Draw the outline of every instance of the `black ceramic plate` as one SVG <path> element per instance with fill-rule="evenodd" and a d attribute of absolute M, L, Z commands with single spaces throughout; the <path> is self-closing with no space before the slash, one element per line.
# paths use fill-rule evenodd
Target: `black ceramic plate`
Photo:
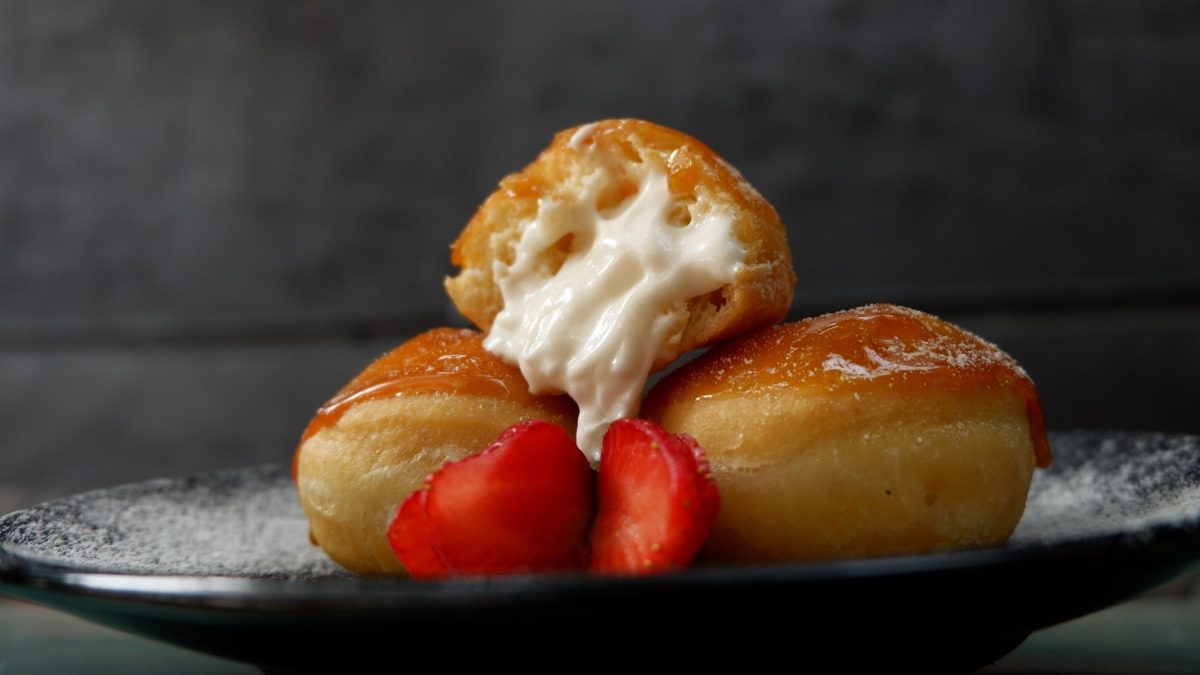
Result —
<path fill-rule="evenodd" d="M 380 657 L 395 666 L 432 651 L 455 666 L 554 663 L 548 655 L 568 645 L 590 665 L 646 666 L 648 661 L 735 662 L 744 667 L 827 661 L 958 668 L 982 664 L 1006 652 L 1032 631 L 1121 601 L 1184 572 L 1200 555 L 1200 437 L 1078 432 L 1052 436 L 1056 463 L 1036 477 L 1025 516 L 1010 544 L 1000 548 L 923 556 L 816 564 L 697 568 L 680 574 L 646 579 L 593 578 L 581 574 L 423 583 L 355 578 L 341 572 L 308 543 L 305 524 L 284 466 L 236 470 L 182 480 L 161 480 L 87 493 L 0 518 L 0 591 L 126 630 L 275 670 L 328 668 Z"/>

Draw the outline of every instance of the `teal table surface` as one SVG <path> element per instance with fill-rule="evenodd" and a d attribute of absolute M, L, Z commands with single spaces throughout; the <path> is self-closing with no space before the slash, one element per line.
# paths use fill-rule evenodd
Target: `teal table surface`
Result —
<path fill-rule="evenodd" d="M 1020 648 L 981 672 L 994 674 L 1067 673 L 1200 673 L 1200 602 L 1192 597 L 1158 595 L 1131 602 L 1033 634 Z M 0 599 L 0 675 L 35 673 L 166 673 L 234 675 L 259 673 L 254 667 L 184 650 L 89 623 L 64 613 L 14 601 Z"/>

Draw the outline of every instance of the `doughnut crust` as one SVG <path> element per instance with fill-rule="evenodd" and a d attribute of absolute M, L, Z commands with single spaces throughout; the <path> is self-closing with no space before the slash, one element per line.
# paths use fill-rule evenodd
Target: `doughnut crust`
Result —
<path fill-rule="evenodd" d="M 1047 466 L 1050 460 L 1040 406 L 1031 381 L 1010 357 L 976 336 L 924 313 L 889 305 L 874 305 L 769 328 L 721 345 L 660 381 L 648 394 L 641 413 L 672 432 L 692 434 L 705 449 L 722 495 L 722 511 L 705 555 L 710 560 L 753 562 L 837 559 L 919 553 L 1002 544 L 1011 534 L 1022 514 L 1034 466 Z"/>
<path fill-rule="evenodd" d="M 666 172 L 671 196 L 677 201 L 673 214 L 681 227 L 716 209 L 732 216 L 732 232 L 747 252 L 741 269 L 733 281 L 712 292 L 686 301 L 687 318 L 676 327 L 671 343 L 679 346 L 673 355 L 658 360 L 655 367 L 662 367 L 678 354 L 780 320 L 790 307 L 795 279 L 784 228 L 773 208 L 737 171 L 699 141 L 680 132 L 640 120 L 615 118 L 566 130 L 557 134 L 548 148 L 528 167 L 503 179 L 498 190 L 487 199 L 452 246 L 451 262 L 462 269 L 458 275 L 447 279 L 444 286 L 460 312 L 486 333 L 505 303 L 495 277 L 495 264 L 512 265 L 523 229 L 536 218 L 542 201 L 573 202 L 581 198 L 584 178 L 601 168 L 615 176 L 593 206 L 599 211 L 618 208 L 638 190 L 638 180 L 650 164 Z M 572 252 L 571 241 L 563 240 L 541 253 L 547 268 L 557 269 Z"/>
<path fill-rule="evenodd" d="M 301 503 L 309 521 L 311 536 L 333 560 L 355 573 L 371 575 L 404 574 L 387 541 L 385 534 L 399 504 L 445 461 L 455 461 L 486 447 L 507 427 L 524 419 L 543 419 L 573 430 L 576 411 L 573 403 L 564 396 L 532 396 L 518 369 L 505 364 L 482 348 L 482 336 L 476 331 L 440 328 L 419 335 L 373 362 L 321 409 L 306 430 L 296 454 L 294 469 Z"/>

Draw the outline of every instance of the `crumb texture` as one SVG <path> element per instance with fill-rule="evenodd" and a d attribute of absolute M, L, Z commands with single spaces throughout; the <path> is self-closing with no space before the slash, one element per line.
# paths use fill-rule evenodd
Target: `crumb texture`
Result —
<path fill-rule="evenodd" d="M 683 133 L 640 120 L 620 119 L 592 123 L 560 132 L 545 151 L 526 168 L 503 179 L 498 190 L 489 196 L 452 246 L 451 262 L 462 270 L 446 280 L 446 289 L 460 312 L 486 333 L 505 304 L 495 276 L 495 268 L 512 266 L 522 235 L 541 209 L 575 203 L 593 192 L 583 187 L 599 169 L 615 177 L 588 206 L 603 212 L 618 212 L 636 195 L 638 179 L 651 165 L 667 175 L 669 190 L 677 205 L 668 216 L 680 227 L 690 227 L 717 212 L 731 217 L 733 234 L 746 251 L 741 270 L 733 281 L 712 292 L 689 299 L 686 304 L 687 319 L 676 331 L 676 355 L 780 320 L 790 307 L 796 279 L 783 225 L 774 209 L 736 170 L 699 141 Z M 578 243 L 566 238 L 543 250 L 540 262 L 547 270 L 557 270 Z"/>

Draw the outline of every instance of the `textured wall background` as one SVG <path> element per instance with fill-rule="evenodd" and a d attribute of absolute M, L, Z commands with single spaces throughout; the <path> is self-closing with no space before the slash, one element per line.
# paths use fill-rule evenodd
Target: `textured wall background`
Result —
<path fill-rule="evenodd" d="M 712 145 L 759 187 L 788 223 L 800 281 L 796 315 L 887 299 L 944 313 L 1009 348 L 1039 380 L 1051 427 L 1095 426 L 1196 431 L 1200 361 L 1200 4 L 1180 1 L 890 1 L 591 3 L 409 3 L 6 0 L 0 3 L 0 422 L 7 432 L 0 454 L 0 511 L 87 487 L 286 458 L 310 412 L 368 360 L 415 330 L 455 319 L 441 290 L 449 242 L 499 178 L 529 161 L 557 129 L 606 116 L 640 116 L 683 129 Z"/>

